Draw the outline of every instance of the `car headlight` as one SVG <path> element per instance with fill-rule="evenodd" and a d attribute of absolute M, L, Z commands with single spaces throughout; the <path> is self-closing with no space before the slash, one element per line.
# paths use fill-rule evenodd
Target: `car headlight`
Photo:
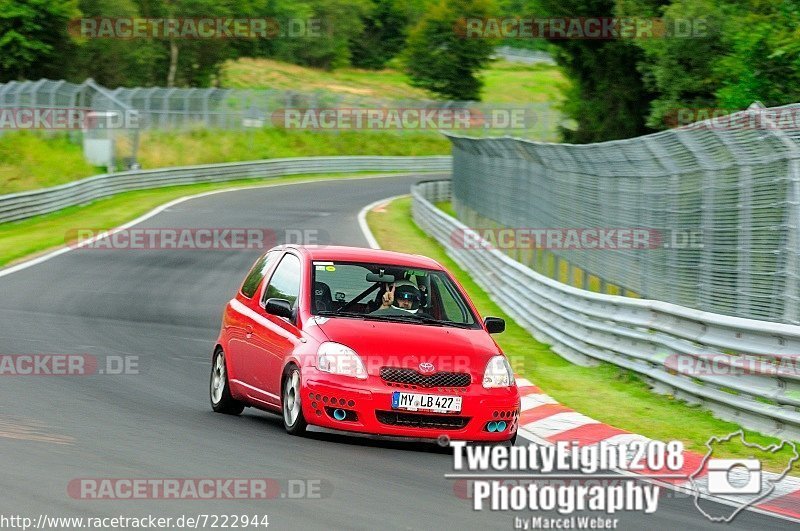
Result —
<path fill-rule="evenodd" d="M 320 371 L 363 379 L 367 379 L 367 373 L 361 359 L 353 350 L 346 346 L 335 342 L 326 342 L 320 345 L 317 355 L 317 367 Z"/>
<path fill-rule="evenodd" d="M 512 369 L 504 355 L 497 355 L 490 359 L 486 367 L 483 379 L 483 388 L 490 388 L 509 387 L 513 385 L 515 381 Z"/>

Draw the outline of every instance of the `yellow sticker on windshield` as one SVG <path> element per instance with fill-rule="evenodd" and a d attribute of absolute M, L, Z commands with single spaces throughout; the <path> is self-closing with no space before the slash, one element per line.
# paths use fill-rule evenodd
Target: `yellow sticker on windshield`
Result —
<path fill-rule="evenodd" d="M 325 269 L 330 272 L 333 272 L 337 269 L 333 266 L 326 266 Z"/>

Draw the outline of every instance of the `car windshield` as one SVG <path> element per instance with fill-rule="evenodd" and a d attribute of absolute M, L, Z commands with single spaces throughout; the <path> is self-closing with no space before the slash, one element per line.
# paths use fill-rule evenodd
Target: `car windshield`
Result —
<path fill-rule="evenodd" d="M 417 323 L 426 325 L 453 326 L 465 328 L 479 328 L 476 318 L 462 294 L 447 274 L 441 271 L 380 264 L 326 261 L 315 261 L 313 265 L 312 288 L 312 314 L 327 317 L 344 317 Z"/>

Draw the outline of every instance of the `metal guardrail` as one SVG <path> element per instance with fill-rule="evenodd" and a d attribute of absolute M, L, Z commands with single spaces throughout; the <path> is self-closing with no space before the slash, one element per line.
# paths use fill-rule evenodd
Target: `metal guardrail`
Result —
<path fill-rule="evenodd" d="M 538 229 L 644 229 L 650 245 L 588 250 L 579 246 L 560 245 L 507 249 L 511 257 L 539 272 L 578 287 L 592 286 L 614 295 L 621 289 L 639 296 L 726 315 L 800 325 L 800 125 L 792 119 L 800 113 L 800 103 L 771 109 L 754 104 L 747 110 L 640 137 L 582 145 L 546 143 L 511 137 L 480 139 L 448 134 L 453 144 L 453 205 L 460 219 L 474 227 Z M 675 120 L 683 120 L 683 110 L 677 109 Z"/>
<path fill-rule="evenodd" d="M 497 250 L 488 248 L 470 249 L 455 244 L 454 231 L 469 230 L 467 226 L 436 208 L 433 203 L 449 199 L 451 183 L 447 181 L 427 181 L 412 188 L 414 219 L 421 228 L 438 240 L 457 263 L 469 272 L 500 306 L 538 340 L 551 345 L 556 353 L 577 364 L 592 365 L 605 361 L 638 373 L 658 392 L 670 394 L 689 402 L 705 406 L 717 416 L 766 434 L 800 441 L 800 373 L 797 369 L 800 350 L 800 326 L 720 315 L 662 302 L 595 293 L 566 285 L 536 272 Z M 701 363 L 711 357 L 715 361 L 714 370 L 682 371 L 679 360 Z M 759 369 L 740 372 L 735 369 L 741 366 Z"/>
<path fill-rule="evenodd" d="M 393 156 L 340 156 L 334 157 L 282 158 L 256 161 L 190 166 L 148 170 L 140 170 L 98 175 L 50 188 L 0 196 L 0 223 L 18 220 L 52 212 L 127 191 L 184 184 L 218 182 L 240 179 L 265 178 L 310 173 L 334 173 L 376 171 L 449 171 L 451 166 L 451 156 L 425 156 L 415 157 Z"/>

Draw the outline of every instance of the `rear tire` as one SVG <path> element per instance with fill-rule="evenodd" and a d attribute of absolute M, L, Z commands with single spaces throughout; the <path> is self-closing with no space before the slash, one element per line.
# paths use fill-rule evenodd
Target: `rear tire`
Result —
<path fill-rule="evenodd" d="M 282 388 L 282 408 L 284 425 L 287 432 L 292 435 L 302 435 L 306 432 L 307 423 L 303 414 L 301 400 L 302 391 L 301 384 L 301 374 L 299 368 L 292 366 L 285 373 Z"/>
<path fill-rule="evenodd" d="M 234 399 L 230 393 L 230 390 L 225 355 L 221 348 L 215 351 L 212 361 L 212 367 L 210 381 L 210 400 L 213 411 L 224 414 L 237 415 L 241 414 L 245 407 L 243 403 Z"/>

